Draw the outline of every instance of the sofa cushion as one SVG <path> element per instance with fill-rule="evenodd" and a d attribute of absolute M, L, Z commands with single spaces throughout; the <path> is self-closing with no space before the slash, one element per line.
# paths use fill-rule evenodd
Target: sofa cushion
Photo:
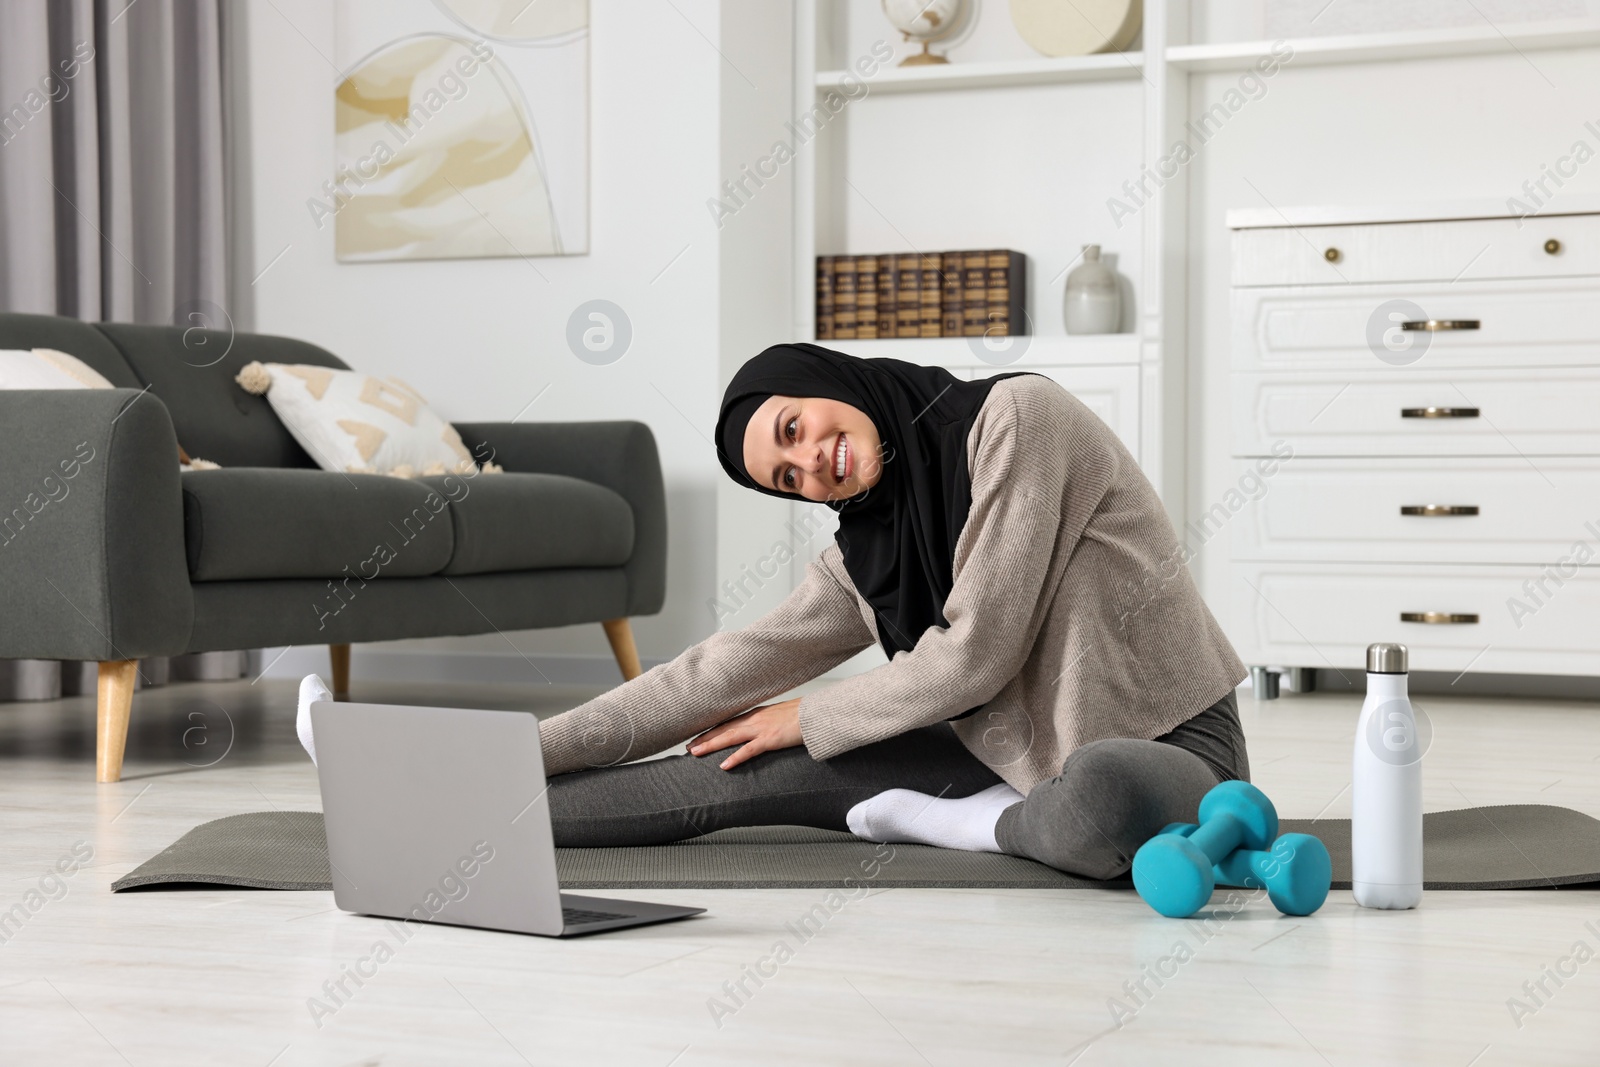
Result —
<path fill-rule="evenodd" d="M 312 470 L 255 468 L 223 468 L 182 474 L 185 539 L 190 580 L 198 582 L 239 579 L 412 577 L 436 574 L 451 561 L 455 538 L 448 503 L 434 488 L 417 481 L 373 475 L 348 475 Z"/>
<path fill-rule="evenodd" d="M 70 353 L 110 381 L 115 387 L 140 389 L 145 385 L 117 349 L 95 326 L 73 319 L 58 316 L 11 313 L 0 313 L 0 349 L 21 349 L 48 348 Z"/>
<path fill-rule="evenodd" d="M 633 551 L 634 531 L 632 510 L 619 494 L 597 484 L 561 475 L 520 473 L 472 476 L 449 475 L 417 479 L 450 500 L 455 552 L 442 574 L 459 575 L 530 569 L 619 566 L 627 562 Z"/>
<path fill-rule="evenodd" d="M 315 366 L 251 362 L 240 373 L 237 383 L 248 392 L 265 396 L 285 427 L 324 470 L 386 474 L 413 477 L 418 474 L 477 473 L 477 467 L 455 429 L 428 406 L 426 400 L 402 379 Z"/>
<path fill-rule="evenodd" d="M 179 440 L 191 455 L 200 456 L 226 467 L 286 467 L 313 468 L 317 466 L 278 419 L 265 398 L 240 390 L 234 379 L 244 365 L 252 361 L 294 363 L 347 369 L 340 360 L 317 346 L 301 341 L 267 335 L 107 323 L 97 328 L 113 342 L 142 381 L 168 408 Z M 84 358 L 77 350 L 54 344 L 78 356 Z"/>

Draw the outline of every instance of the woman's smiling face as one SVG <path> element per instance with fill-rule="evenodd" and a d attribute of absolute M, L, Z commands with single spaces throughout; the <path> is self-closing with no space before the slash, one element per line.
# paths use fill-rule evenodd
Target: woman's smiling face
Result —
<path fill-rule="evenodd" d="M 814 501 L 841 500 L 856 496 L 876 484 L 882 473 L 883 448 L 875 425 L 863 411 L 842 402 L 819 398 L 771 396 L 756 411 L 745 429 L 743 458 L 748 473 L 760 485 Z"/>

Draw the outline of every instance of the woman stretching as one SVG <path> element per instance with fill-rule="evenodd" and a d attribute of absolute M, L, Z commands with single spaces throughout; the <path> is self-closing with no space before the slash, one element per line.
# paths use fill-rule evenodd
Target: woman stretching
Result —
<path fill-rule="evenodd" d="M 716 430 L 719 459 L 736 483 L 770 495 L 831 503 L 841 519 L 837 536 L 785 602 L 744 629 L 718 632 L 667 663 L 540 725 L 555 842 L 559 847 L 661 844 L 729 827 L 786 824 L 848 831 L 874 842 L 911 842 L 1024 856 L 1081 876 L 1104 879 L 1127 872 L 1137 847 L 1171 821 L 1194 820 L 1201 797 L 1222 779 L 1248 779 L 1248 761 L 1232 690 L 1246 672 L 1190 580 L 1168 517 L 1148 481 L 1107 425 L 1050 379 L 1027 373 L 963 382 L 946 371 L 887 359 L 860 359 L 804 343 L 772 347 L 742 366 L 727 389 Z M 890 662 L 796 699 L 755 706 L 828 671 L 876 641 Z M 687 754 L 627 764 L 688 740 Z"/>
<path fill-rule="evenodd" d="M 1048 377 L 1020 373 L 967 383 L 940 369 L 792 344 L 770 348 L 744 365 L 727 388 L 716 431 L 719 457 L 730 478 L 760 493 L 830 503 L 840 515 L 839 533 L 786 601 L 747 628 L 717 633 L 674 659 L 540 726 L 555 840 L 562 847 L 660 844 L 736 826 L 786 824 L 845 830 L 872 841 L 920 843 L 1025 856 L 1077 875 L 1105 879 L 1127 872 L 1137 847 L 1171 821 L 1194 820 L 1200 798 L 1222 779 L 1248 779 L 1248 762 L 1233 692 L 1246 670 L 1197 593 L 1164 508 L 1131 456 L 1105 424 Z M 837 666 L 876 641 L 890 662 L 797 699 L 756 706 Z M 688 740 L 688 754 L 619 766 Z"/>

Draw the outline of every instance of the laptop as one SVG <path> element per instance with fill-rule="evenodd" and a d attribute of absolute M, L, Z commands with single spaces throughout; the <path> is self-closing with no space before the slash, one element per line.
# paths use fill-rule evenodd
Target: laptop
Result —
<path fill-rule="evenodd" d="M 685 918 L 706 910 L 561 893 L 558 881 L 537 718 L 529 713 L 318 701 L 310 709 L 336 906 L 354 913 L 557 937 L 570 937 Z"/>

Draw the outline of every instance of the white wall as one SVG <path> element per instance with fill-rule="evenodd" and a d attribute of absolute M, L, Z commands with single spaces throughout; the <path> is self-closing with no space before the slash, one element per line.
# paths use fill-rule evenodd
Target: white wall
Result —
<path fill-rule="evenodd" d="M 668 602 L 660 616 L 635 621 L 635 630 L 644 658 L 668 658 L 714 628 L 706 603 L 714 585 L 716 483 L 723 478 L 708 443 L 719 385 L 719 235 L 704 204 L 721 178 L 720 94 L 725 79 L 735 77 L 717 51 L 723 7 L 714 0 L 674 0 L 674 4 L 594 3 L 591 30 L 590 253 L 586 256 L 342 265 L 335 261 L 332 223 L 317 228 L 306 205 L 334 170 L 334 16 L 329 0 L 249 0 L 246 29 L 251 107 L 248 150 L 251 255 L 261 276 L 252 289 L 255 329 L 318 342 L 358 369 L 402 376 L 424 393 L 446 418 L 464 420 L 512 419 L 537 395 L 523 420 L 637 419 L 651 425 L 661 452 L 669 504 Z M 608 367 L 583 364 L 568 350 L 564 332 L 572 309 L 595 297 L 618 303 L 631 319 L 634 340 L 624 358 Z M 598 625 L 511 635 L 518 648 L 533 655 L 610 655 Z M 511 654 L 502 637 L 491 635 L 419 644 Z M 787 3 L 761 16 L 787 28 Z M 773 79 L 788 96 L 787 73 Z M 786 328 L 787 306 L 773 327 Z"/>
<path fill-rule="evenodd" d="M 806 339 L 793 336 L 791 296 L 793 283 L 794 161 L 781 162 L 773 147 L 780 142 L 793 148 L 794 138 L 784 125 L 793 118 L 793 19 L 788 0 L 765 0 L 761 5 L 733 1 L 723 5 L 721 48 L 729 58 L 722 84 L 722 134 L 719 156 L 719 198 L 737 211 L 723 217 L 717 231 L 723 267 L 719 294 L 721 323 L 717 388 L 708 413 L 708 427 L 713 425 L 722 390 L 735 371 L 750 357 L 773 344 Z M 787 581 L 769 581 L 758 589 L 745 582 L 746 594 L 734 602 L 726 596 L 722 583 L 740 581 L 769 553 L 790 511 L 786 503 L 746 490 L 719 473 L 715 504 L 719 516 L 716 561 L 716 587 L 701 600 L 702 619 L 713 628 L 742 628 L 776 605 L 788 591 Z M 743 191 L 737 198 L 726 195 L 722 182 L 732 182 Z M 716 595 L 720 608 L 709 601 Z"/>
<path fill-rule="evenodd" d="M 1581 138 L 1600 150 L 1600 139 L 1583 124 L 1600 121 L 1600 50 L 1588 49 L 1404 62 L 1296 68 L 1291 60 L 1269 83 L 1268 93 L 1235 115 L 1190 166 L 1190 473 L 1187 520 L 1200 516 L 1234 484 L 1229 464 L 1229 234 L 1224 221 L 1228 208 L 1333 204 L 1365 205 L 1483 198 L 1504 202 Z M 1227 528 L 1203 547 L 1192 567 L 1214 612 L 1227 626 L 1229 535 Z M 1201 113 L 1237 82 L 1237 74 L 1195 75 L 1190 92 L 1190 116 Z M 1599 158 L 1581 168 L 1558 195 L 1600 192 Z"/>

